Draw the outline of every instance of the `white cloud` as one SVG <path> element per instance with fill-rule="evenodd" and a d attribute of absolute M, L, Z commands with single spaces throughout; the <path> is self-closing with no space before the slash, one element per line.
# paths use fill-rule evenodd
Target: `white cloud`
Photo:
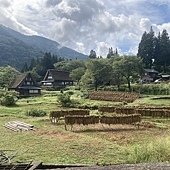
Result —
<path fill-rule="evenodd" d="M 83 43 L 82 42 L 78 42 L 76 43 L 77 47 L 76 50 L 82 53 L 85 53 L 85 48 Z"/>
<path fill-rule="evenodd" d="M 97 42 L 96 40 L 96 44 L 97 48 L 96 50 L 97 56 L 107 57 L 105 56 L 107 56 L 106 52 L 106 50 L 108 54 L 110 46 L 107 46 L 109 45 L 104 42 Z"/>
<path fill-rule="evenodd" d="M 150 28 L 152 24 L 150 20 L 147 18 L 142 18 L 140 22 L 140 26 L 143 31 L 149 31 Z"/>
<path fill-rule="evenodd" d="M 10 6 L 11 5 L 11 1 L 9 0 L 0 0 L 0 2 L 1 6 L 6 8 Z"/>
<path fill-rule="evenodd" d="M 57 41 L 62 45 L 66 46 L 84 53 L 88 55 L 91 49 L 95 50 L 98 55 L 106 56 L 110 47 L 116 48 L 117 47 L 121 53 L 132 53 L 136 54 L 139 42 L 144 31 L 149 31 L 151 25 L 156 33 L 165 29 L 170 33 L 170 1 L 168 0 L 116 0 L 43 0 L 29 0 L 25 1 L 21 0 L 0 0 L 1 5 L 0 8 L 0 22 L 5 25 L 23 33 L 30 34 L 38 34 Z"/>

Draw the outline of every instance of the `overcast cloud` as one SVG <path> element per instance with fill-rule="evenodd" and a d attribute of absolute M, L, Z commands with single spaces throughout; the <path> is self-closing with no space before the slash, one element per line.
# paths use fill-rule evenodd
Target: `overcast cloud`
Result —
<path fill-rule="evenodd" d="M 109 48 L 113 46 L 113 49 L 118 48 L 119 53 L 124 54 L 132 54 L 136 55 L 139 42 L 144 31 L 149 31 L 151 25 L 156 33 L 165 29 L 166 29 L 170 35 L 170 0 L 26 0 L 28 1 L 20 0 L 0 0 L 0 23 L 22 33 L 32 35 L 38 35 L 46 37 L 56 41 L 62 45 L 73 49 L 83 53 L 89 55 L 91 49 L 96 51 L 97 55 L 101 55 L 106 58 Z"/>

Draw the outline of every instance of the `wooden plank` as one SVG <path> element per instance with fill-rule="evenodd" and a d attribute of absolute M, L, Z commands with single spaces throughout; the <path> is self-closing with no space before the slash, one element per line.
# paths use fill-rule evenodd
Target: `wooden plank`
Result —
<path fill-rule="evenodd" d="M 35 127 L 33 125 L 26 123 L 18 121 L 14 121 L 17 122 L 19 124 L 20 124 L 30 127 Z"/>
<path fill-rule="evenodd" d="M 33 130 L 33 125 L 24 123 L 19 121 L 12 121 L 7 123 L 3 126 L 11 130 L 16 131 L 24 131 Z"/>
<path fill-rule="evenodd" d="M 6 124 L 3 126 L 11 130 L 16 131 L 17 131 L 17 132 L 21 130 L 17 128 L 7 124 Z"/>

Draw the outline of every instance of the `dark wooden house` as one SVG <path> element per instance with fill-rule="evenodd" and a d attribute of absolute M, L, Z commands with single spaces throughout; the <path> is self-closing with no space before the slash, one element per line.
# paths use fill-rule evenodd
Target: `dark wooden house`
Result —
<path fill-rule="evenodd" d="M 46 74 L 42 82 L 42 86 L 54 87 L 59 86 L 69 86 L 73 85 L 73 81 L 69 76 L 70 73 L 67 71 L 63 71 L 54 69 L 50 69 L 48 70 L 47 70 Z"/>
<path fill-rule="evenodd" d="M 158 76 L 159 72 L 153 69 L 144 69 L 145 72 L 141 79 L 141 82 L 146 83 L 154 82 L 156 79 L 160 78 L 159 74 Z"/>
<path fill-rule="evenodd" d="M 11 84 L 8 89 L 9 90 L 14 90 L 18 92 L 19 92 L 19 97 L 26 97 L 33 96 L 37 96 L 41 94 L 41 88 L 40 88 L 37 86 L 35 81 L 32 75 L 30 74 L 32 73 L 25 73 L 18 75 Z"/>

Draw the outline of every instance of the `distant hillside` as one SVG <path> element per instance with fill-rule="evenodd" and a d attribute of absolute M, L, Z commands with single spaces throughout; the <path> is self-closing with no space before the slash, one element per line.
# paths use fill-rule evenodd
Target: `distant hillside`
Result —
<path fill-rule="evenodd" d="M 22 66 L 24 62 L 30 62 L 31 58 L 36 57 L 34 58 L 43 57 L 43 52 L 40 52 L 36 50 L 22 41 L 9 34 L 6 28 L 2 26 L 0 26 L 0 66 L 4 66 L 9 65 L 14 67 L 18 69 L 20 69 Z"/>
<path fill-rule="evenodd" d="M 66 47 L 62 47 L 59 43 L 56 42 L 46 38 L 38 36 L 27 36 L 13 30 L 4 26 L 0 25 L 0 66 L 3 66 L 10 65 L 16 68 L 21 69 L 24 63 L 26 62 L 29 64 L 32 58 L 42 58 L 45 52 L 49 52 L 52 54 L 69 59 L 79 59 L 86 60 L 87 56 L 71 49 Z"/>

